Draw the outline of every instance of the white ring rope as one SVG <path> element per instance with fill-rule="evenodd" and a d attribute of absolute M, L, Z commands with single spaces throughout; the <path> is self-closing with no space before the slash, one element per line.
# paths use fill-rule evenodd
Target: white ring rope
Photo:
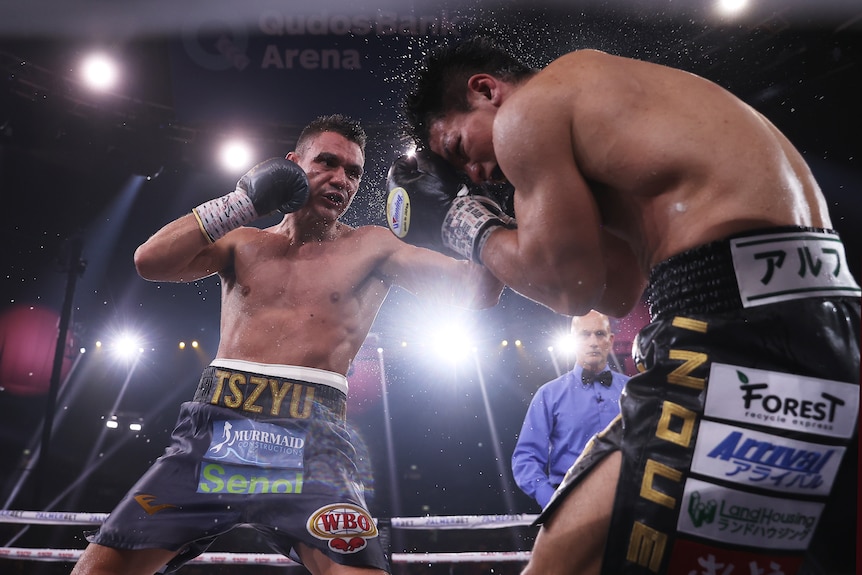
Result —
<path fill-rule="evenodd" d="M 538 515 L 532 514 L 512 514 L 504 515 L 424 516 L 420 517 L 391 518 L 391 527 L 408 530 L 427 529 L 441 530 L 458 529 L 494 529 L 530 525 Z M 100 525 L 107 517 L 108 513 L 86 513 L 39 511 L 0 510 L 0 523 L 32 524 L 49 525 L 82 525 L 89 526 Z"/>
<path fill-rule="evenodd" d="M 0 523 L 27 524 L 50 525 L 78 525 L 89 526 L 100 525 L 107 517 L 108 513 L 87 513 L 65 512 L 36 511 L 0 510 Z"/>
<path fill-rule="evenodd" d="M 459 563 L 492 561 L 497 562 L 529 561 L 531 551 L 516 551 L 514 552 L 479 552 L 395 553 L 391 555 L 391 562 L 396 563 Z M 279 554 L 237 553 L 212 552 L 203 554 L 189 561 L 189 563 L 206 564 L 278 565 L 298 565 L 292 559 Z M 19 559 L 44 562 L 55 561 L 74 562 L 84 551 L 71 549 L 27 548 L 0 548 L 0 559 Z"/>
<path fill-rule="evenodd" d="M 390 523 L 392 528 L 415 530 L 495 529 L 531 525 L 537 514 L 512 514 L 508 515 L 479 515 L 391 518 Z M 508 552 L 474 552 L 394 553 L 390 556 L 392 563 L 444 563 L 528 561 L 531 553 L 527 551 Z M 108 517 L 108 513 L 94 513 L 0 510 L 0 523 L 25 524 L 98 526 Z M 209 552 L 192 559 L 189 563 L 210 564 L 273 565 L 297 565 L 289 558 L 279 554 Z M 0 559 L 18 559 L 36 561 L 57 561 L 74 562 L 81 556 L 83 550 L 67 549 L 1 547 Z"/>

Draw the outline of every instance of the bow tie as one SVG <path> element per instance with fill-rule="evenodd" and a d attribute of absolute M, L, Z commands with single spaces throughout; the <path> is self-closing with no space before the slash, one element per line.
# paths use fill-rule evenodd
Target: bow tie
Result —
<path fill-rule="evenodd" d="M 582 381 L 584 385 L 590 385 L 595 381 L 600 383 L 606 387 L 610 387 L 612 382 L 612 373 L 609 371 L 604 371 L 598 374 L 594 374 L 586 371 L 582 371 Z"/>

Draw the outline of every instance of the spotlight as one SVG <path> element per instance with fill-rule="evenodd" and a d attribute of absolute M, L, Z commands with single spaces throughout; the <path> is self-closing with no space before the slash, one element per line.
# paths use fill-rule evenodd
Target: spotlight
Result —
<path fill-rule="evenodd" d="M 112 415 L 106 422 L 106 427 L 112 429 L 116 429 L 119 427 L 119 423 L 116 415 Z"/>
<path fill-rule="evenodd" d="M 558 336 L 553 347 L 558 349 L 560 353 L 572 355 L 576 349 L 576 342 L 574 336 L 570 333 Z"/>
<path fill-rule="evenodd" d="M 128 333 L 122 335 L 114 342 L 113 349 L 116 356 L 122 359 L 131 359 L 137 354 L 142 352 L 143 350 L 138 339 L 135 335 Z"/>
<path fill-rule="evenodd" d="M 429 335 L 429 340 L 432 347 L 440 357 L 455 363 L 459 362 L 469 356 L 469 353 L 473 348 L 470 337 L 462 325 L 454 321 L 447 323 L 438 324 L 434 330 Z"/>
<path fill-rule="evenodd" d="M 115 86 L 119 75 L 116 63 L 110 58 L 104 54 L 98 53 L 94 53 L 85 58 L 82 64 L 81 72 L 84 82 L 90 87 L 99 91 L 105 91 L 109 90 Z"/>
<path fill-rule="evenodd" d="M 144 348 L 140 337 L 135 333 L 130 330 L 125 332 L 119 332 L 111 337 L 109 343 L 105 346 L 115 359 L 125 362 L 130 362 L 137 359 L 138 356 L 144 352 Z M 103 344 L 100 342 L 96 342 L 97 348 L 101 348 Z"/>
<path fill-rule="evenodd" d="M 219 155 L 221 163 L 225 170 L 235 172 L 247 169 L 251 165 L 252 151 L 250 147 L 246 142 L 239 140 L 233 140 L 223 144 Z"/>
<path fill-rule="evenodd" d="M 748 0 L 717 0 L 716 7 L 719 13 L 726 16 L 734 16 L 738 15 L 746 9 L 749 3 Z"/>
<path fill-rule="evenodd" d="M 130 423 L 128 428 L 132 431 L 141 431 L 142 429 L 142 424 L 140 423 Z"/>

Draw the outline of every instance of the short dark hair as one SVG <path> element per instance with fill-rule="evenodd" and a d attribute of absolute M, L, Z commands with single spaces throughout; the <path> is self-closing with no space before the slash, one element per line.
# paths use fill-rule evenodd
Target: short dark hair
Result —
<path fill-rule="evenodd" d="M 429 124 L 451 111 L 469 111 L 466 83 L 470 76 L 479 73 L 487 73 L 506 81 L 517 82 L 535 73 L 535 70 L 518 60 L 488 37 L 478 36 L 455 45 L 440 47 L 429 55 L 417 74 L 414 91 L 408 94 L 405 100 L 404 112 L 408 122 L 408 131 L 418 145 L 427 144 Z"/>
<path fill-rule="evenodd" d="M 302 130 L 295 146 L 297 153 L 301 154 L 308 145 L 309 141 L 319 134 L 326 132 L 333 132 L 344 136 L 347 140 L 356 144 L 359 146 L 364 156 L 367 137 L 365 131 L 358 122 L 340 114 L 331 114 L 333 115 L 321 116 L 312 121 Z"/>

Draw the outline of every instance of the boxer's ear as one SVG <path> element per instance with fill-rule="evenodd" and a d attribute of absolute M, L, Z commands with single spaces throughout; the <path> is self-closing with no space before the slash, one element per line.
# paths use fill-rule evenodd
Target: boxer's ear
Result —
<path fill-rule="evenodd" d="M 492 75 L 484 73 L 472 75 L 467 81 L 468 95 L 468 100 L 483 101 L 490 103 L 495 106 L 499 106 L 502 100 L 501 81 Z"/>

